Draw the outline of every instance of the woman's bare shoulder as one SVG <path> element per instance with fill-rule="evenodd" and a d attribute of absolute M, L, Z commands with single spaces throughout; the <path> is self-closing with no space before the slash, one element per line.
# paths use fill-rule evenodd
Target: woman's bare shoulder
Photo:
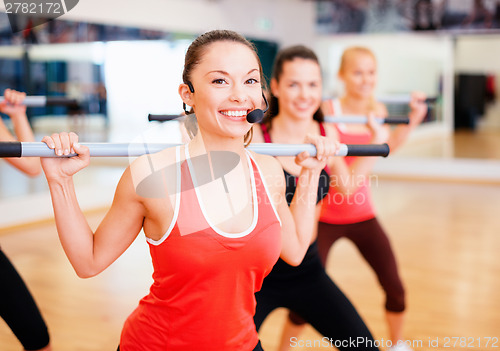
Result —
<path fill-rule="evenodd" d="M 156 153 L 143 155 L 133 160 L 125 172 L 126 174 L 128 171 L 128 181 L 132 183 L 137 195 L 144 197 L 151 197 L 145 193 L 143 188 L 147 185 L 147 194 L 151 191 L 165 191 L 174 187 L 177 182 L 176 174 L 179 165 L 182 160 L 178 159 L 176 148 L 169 148 Z M 170 182 L 173 184 L 165 184 Z"/>
<path fill-rule="evenodd" d="M 274 157 L 267 155 L 260 154 L 250 151 L 254 159 L 266 180 L 271 178 L 284 179 L 283 170 L 281 165 L 279 161 Z"/>

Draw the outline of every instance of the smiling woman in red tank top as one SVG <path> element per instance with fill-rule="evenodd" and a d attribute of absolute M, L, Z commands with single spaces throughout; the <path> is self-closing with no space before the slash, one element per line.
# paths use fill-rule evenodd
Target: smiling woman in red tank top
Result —
<path fill-rule="evenodd" d="M 235 350 L 262 350 L 253 321 L 255 309 L 255 292 L 259 290 L 263 280 L 279 257 L 293 265 L 300 263 L 307 249 L 311 236 L 310 226 L 314 223 L 315 202 L 319 175 L 329 156 L 335 153 L 337 145 L 324 137 L 312 136 L 306 139 L 318 148 L 317 157 L 310 157 L 305 151 L 294 159 L 300 167 L 300 182 L 290 208 L 285 200 L 284 179 L 280 165 L 274 158 L 249 152 L 245 147 L 251 137 L 251 124 L 245 119 L 248 113 L 262 106 L 262 69 L 253 45 L 240 35 L 231 31 L 217 30 L 200 35 L 188 49 L 179 93 L 183 102 L 195 111 L 199 130 L 189 144 L 137 158 L 125 171 L 118 185 L 112 206 L 95 232 L 90 229 L 78 205 L 71 176 L 89 164 L 89 150 L 78 143 L 78 137 L 72 133 L 61 133 L 43 139 L 58 155 L 75 151 L 79 156 L 65 159 L 43 159 L 42 165 L 49 184 L 60 241 L 77 274 L 82 277 L 91 277 L 101 272 L 120 256 L 143 229 L 149 245 L 154 269 L 154 281 L 149 293 L 125 322 L 120 341 L 121 351 L 202 350 L 206 351 Z M 215 155 L 220 152 L 237 156 L 237 165 L 228 171 L 215 168 Z M 138 184 L 148 178 L 151 169 L 157 170 L 156 178 L 149 178 L 152 183 L 147 196 L 139 190 Z M 214 180 L 204 181 L 211 172 L 224 175 Z"/>

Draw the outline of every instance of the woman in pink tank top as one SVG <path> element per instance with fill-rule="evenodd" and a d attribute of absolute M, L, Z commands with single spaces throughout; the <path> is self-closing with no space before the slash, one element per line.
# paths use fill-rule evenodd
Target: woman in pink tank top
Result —
<path fill-rule="evenodd" d="M 59 155 L 77 152 L 76 157 L 44 159 L 42 165 L 49 184 L 60 242 L 79 277 L 91 277 L 101 272 L 120 256 L 143 229 L 149 246 L 154 269 L 152 287 L 125 323 L 120 340 L 121 351 L 214 350 L 262 350 L 253 320 L 255 309 L 255 294 L 279 257 L 293 266 L 300 263 L 309 245 L 314 216 L 319 175 L 329 157 L 336 152 L 336 144 L 324 137 L 312 136 L 305 141 L 315 144 L 318 150 L 317 157 L 311 157 L 304 151 L 294 159 L 301 167 L 300 174 L 301 180 L 291 205 L 287 206 L 283 173 L 280 165 L 273 157 L 255 154 L 245 149 L 251 138 L 252 124 L 247 121 L 247 114 L 262 106 L 262 68 L 253 45 L 233 31 L 217 30 L 200 35 L 190 46 L 186 54 L 182 85 L 178 86 L 181 100 L 196 113 L 198 132 L 188 144 L 137 158 L 125 171 L 117 187 L 114 200 L 109 211 L 95 232 L 90 229 L 83 214 L 79 208 L 71 176 L 89 164 L 89 149 L 78 144 L 77 134 L 61 133 L 42 139 Z M 236 157 L 236 162 L 229 168 L 225 167 Z"/>
<path fill-rule="evenodd" d="M 376 218 L 371 199 L 370 185 L 373 179 L 370 174 L 376 158 L 366 157 L 346 157 L 341 163 L 329 164 L 331 172 L 329 193 L 323 200 L 317 238 L 320 255 L 324 265 L 332 245 L 341 237 L 350 239 L 373 269 L 386 295 L 385 311 L 393 350 L 408 350 L 406 344 L 397 342 L 403 340 L 403 328 L 405 305 L 405 293 L 398 271 L 395 257 L 388 238 Z M 387 116 L 387 108 L 381 103 L 376 101 L 373 96 L 376 83 L 376 58 L 370 50 L 362 47 L 354 47 L 346 50 L 342 57 L 338 76 L 344 83 L 345 95 L 338 99 L 325 101 L 323 108 L 325 115 L 336 116 L 344 114 L 368 115 L 382 117 Z M 340 143 L 364 144 L 388 142 L 392 152 L 406 140 L 409 134 L 425 117 L 427 108 L 423 101 L 426 97 L 421 93 L 413 93 L 410 105 L 410 125 L 400 126 L 390 130 L 386 128 L 370 128 L 366 125 L 343 124 L 331 126 Z M 349 177 L 343 176 L 347 168 Z"/>

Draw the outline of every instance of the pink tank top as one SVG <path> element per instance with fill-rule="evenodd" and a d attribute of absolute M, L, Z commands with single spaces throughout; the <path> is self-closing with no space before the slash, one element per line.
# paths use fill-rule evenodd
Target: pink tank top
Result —
<path fill-rule="evenodd" d="M 150 293 L 140 301 L 139 305 L 126 321 L 121 336 L 120 349 L 124 351 L 151 351 L 202 350 L 209 351 L 232 350 L 251 350 L 258 344 L 258 336 L 253 320 L 256 304 L 254 293 L 260 290 L 264 277 L 269 273 L 279 257 L 281 249 L 281 224 L 257 165 L 248 151 L 247 155 L 252 186 L 254 218 L 249 228 L 241 233 L 226 233 L 211 225 L 199 197 L 198 189 L 193 186 L 191 161 L 182 162 L 177 171 L 180 179 L 172 224 L 160 241 L 148 239 L 154 270 Z M 186 159 L 190 159 L 186 148 Z M 178 148 L 178 161 L 180 153 Z"/>
<path fill-rule="evenodd" d="M 335 178 L 335 175 L 331 173 L 330 188 L 328 195 L 323 199 L 320 220 L 322 222 L 332 224 L 349 224 L 361 222 L 375 217 L 374 209 L 372 204 L 369 179 L 354 179 L 355 182 L 361 184 L 353 194 L 343 194 L 337 191 L 335 186 L 335 182 L 343 180 Z M 370 133 L 363 133 L 355 134 L 345 131 L 342 125 L 335 125 L 338 132 L 340 143 L 349 144 L 368 144 L 371 139 Z M 333 115 L 337 116 L 342 115 L 340 101 L 337 99 L 332 101 L 332 105 Z M 349 165 L 356 160 L 356 157 L 345 157 L 344 159 L 347 165 Z"/>

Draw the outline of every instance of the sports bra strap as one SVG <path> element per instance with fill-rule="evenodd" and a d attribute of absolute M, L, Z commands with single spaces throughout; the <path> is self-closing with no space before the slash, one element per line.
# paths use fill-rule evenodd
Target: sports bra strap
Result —
<path fill-rule="evenodd" d="M 323 123 L 319 123 L 320 133 L 321 136 L 326 136 L 326 133 Z"/>
<path fill-rule="evenodd" d="M 324 124 L 323 123 L 319 123 L 320 131 L 321 136 L 327 137 L 326 136 L 326 131 L 324 127 Z M 330 172 L 328 165 L 326 165 L 324 169 L 327 173 L 329 176 Z"/>
<path fill-rule="evenodd" d="M 269 143 L 273 142 L 271 140 L 270 134 L 267 128 L 264 124 L 261 124 L 260 126 L 262 131 L 265 143 Z"/>

